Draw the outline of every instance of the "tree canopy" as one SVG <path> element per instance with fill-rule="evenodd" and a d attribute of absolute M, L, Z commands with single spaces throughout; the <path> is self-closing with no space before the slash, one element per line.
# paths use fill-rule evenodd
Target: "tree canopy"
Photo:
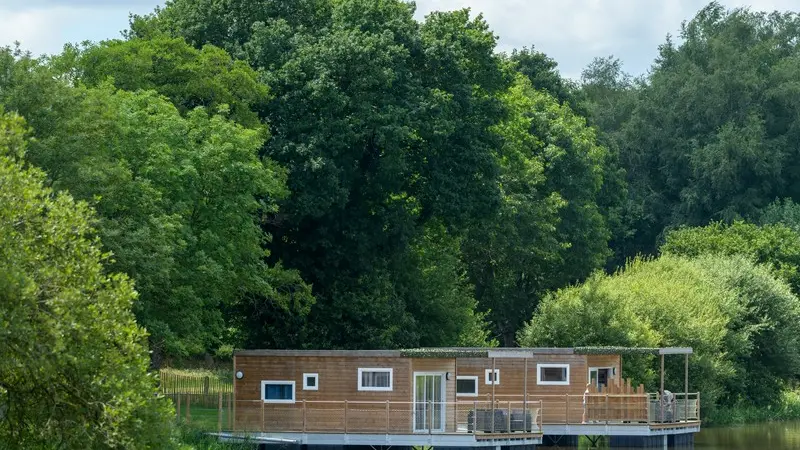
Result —
<path fill-rule="evenodd" d="M 23 161 L 28 143 L 24 121 L 15 115 L 0 112 L 0 306 L 0 416 L 0 445 L 4 448 L 108 448 L 169 448 L 171 409 L 165 401 L 156 397 L 155 380 L 147 373 L 149 361 L 145 331 L 136 324 L 132 310 L 136 297 L 131 280 L 123 274 L 107 272 L 108 254 L 102 251 L 93 229 L 97 219 L 86 202 L 76 202 L 69 194 L 45 188 L 45 173 Z"/>
<path fill-rule="evenodd" d="M 741 256 L 704 255 L 692 259 L 669 255 L 652 260 L 636 259 L 615 275 L 598 274 L 582 285 L 563 289 L 546 298 L 533 318 L 520 332 L 519 341 L 527 346 L 551 346 L 612 345 L 642 347 L 691 346 L 695 353 L 690 361 L 690 388 L 703 392 L 705 407 L 712 409 L 718 404 L 734 404 L 740 401 L 752 404 L 771 404 L 777 397 L 779 392 L 800 374 L 800 347 L 799 337 L 800 301 L 785 282 L 775 277 L 769 268 L 757 265 Z M 655 365 L 651 357 L 628 357 L 626 361 L 626 375 L 655 389 Z M 675 363 L 668 372 L 667 384 L 682 386 L 682 367 Z"/>
<path fill-rule="evenodd" d="M 798 39 L 800 35 L 800 17 L 794 13 L 764 13 L 742 8 L 727 11 L 719 2 L 711 2 L 681 28 L 679 45 L 670 38 L 659 48 L 659 55 L 647 77 L 638 85 L 621 76 L 613 60 L 590 67 L 591 80 L 607 80 L 602 84 L 586 83 L 587 96 L 592 99 L 594 120 L 619 147 L 621 164 L 627 171 L 630 194 L 627 222 L 631 225 L 625 244 L 627 256 L 639 252 L 654 252 L 665 229 L 683 225 L 698 226 L 713 220 L 731 221 L 755 216 L 776 198 L 795 198 L 799 195 L 796 165 L 797 115 Z"/>

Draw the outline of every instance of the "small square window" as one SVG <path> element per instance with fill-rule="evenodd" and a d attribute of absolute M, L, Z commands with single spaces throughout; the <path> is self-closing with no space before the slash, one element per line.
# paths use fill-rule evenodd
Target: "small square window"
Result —
<path fill-rule="evenodd" d="M 478 376 L 457 376 L 456 383 L 456 392 L 457 396 L 478 396 Z"/>
<path fill-rule="evenodd" d="M 485 369 L 485 384 L 489 385 L 493 384 L 498 386 L 500 383 L 500 369 Z"/>
<path fill-rule="evenodd" d="M 303 373 L 303 390 L 318 390 L 318 373 Z"/>

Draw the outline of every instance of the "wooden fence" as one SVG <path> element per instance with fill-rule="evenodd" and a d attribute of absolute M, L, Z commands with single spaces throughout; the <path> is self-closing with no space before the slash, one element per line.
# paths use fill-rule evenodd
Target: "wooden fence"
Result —
<path fill-rule="evenodd" d="M 177 374 L 169 371 L 163 370 L 159 372 L 160 380 L 160 390 L 162 394 L 167 395 L 179 394 L 210 395 L 220 393 L 227 394 L 233 392 L 232 380 L 223 380 L 217 377 L 211 376 L 198 376 Z"/>
<path fill-rule="evenodd" d="M 183 394 L 179 393 L 167 394 L 175 406 L 176 415 L 179 421 L 191 424 L 200 429 L 207 431 L 215 431 L 232 430 L 234 425 L 233 420 L 233 393 L 228 393 L 219 392 L 215 394 Z"/>

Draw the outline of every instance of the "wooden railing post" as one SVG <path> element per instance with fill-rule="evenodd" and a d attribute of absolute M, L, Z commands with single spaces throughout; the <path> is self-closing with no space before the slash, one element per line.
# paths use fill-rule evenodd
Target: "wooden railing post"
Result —
<path fill-rule="evenodd" d="M 457 432 L 458 430 L 458 400 L 456 400 L 454 404 L 454 412 L 453 417 L 454 415 L 454 421 L 453 432 Z"/>
<path fill-rule="evenodd" d="M 527 398 L 528 392 L 527 385 L 528 363 L 528 359 L 524 357 L 523 376 L 523 432 L 528 432 L 527 425 Z"/>
<path fill-rule="evenodd" d="M 176 402 L 176 414 L 178 419 L 180 420 L 182 416 L 181 413 L 181 395 L 182 394 L 179 393 L 175 394 Z"/>
<path fill-rule="evenodd" d="M 186 408 L 186 419 L 187 423 L 191 423 L 191 395 L 187 395 Z"/>
<path fill-rule="evenodd" d="M 218 393 L 218 418 L 217 429 L 218 433 L 221 433 L 222 429 L 223 406 L 223 397 L 222 399 L 223 394 L 220 390 Z"/>
<path fill-rule="evenodd" d="M 478 421 L 477 412 L 478 401 L 476 400 L 474 401 L 473 420 L 473 434 L 476 434 L 477 430 L 477 425 Z M 469 426 L 469 422 L 468 420 L 468 424 Z"/>
<path fill-rule="evenodd" d="M 605 398 L 605 419 L 607 425 L 609 421 L 609 395 L 606 391 Z"/>
<path fill-rule="evenodd" d="M 701 408 L 700 399 L 700 392 L 698 392 L 697 395 L 697 401 L 696 416 L 697 420 L 700 420 L 700 406 Z"/>
<path fill-rule="evenodd" d="M 570 404 L 569 399 L 569 394 L 565 394 L 565 424 L 569 424 L 569 408 Z"/>
<path fill-rule="evenodd" d="M 302 400 L 303 412 L 303 419 L 302 430 L 305 434 L 306 431 L 307 423 L 307 421 L 306 400 L 304 399 Z"/>
<path fill-rule="evenodd" d="M 543 415 L 544 411 L 543 406 L 543 400 L 539 400 L 539 411 L 538 415 L 539 417 L 539 421 L 538 432 L 542 432 L 543 430 Z"/>
<path fill-rule="evenodd" d="M 512 410 L 511 405 L 511 401 L 509 399 L 507 407 L 508 410 L 507 425 L 506 432 L 509 433 L 511 432 L 511 414 Z"/>
<path fill-rule="evenodd" d="M 233 392 L 232 392 L 228 394 L 228 423 L 229 427 L 233 432 L 234 428 L 234 416 L 232 407 L 233 399 Z"/>
<path fill-rule="evenodd" d="M 345 435 L 348 431 L 348 400 L 344 400 L 344 429 Z"/>
<path fill-rule="evenodd" d="M 390 434 L 390 403 L 388 399 L 386 402 L 386 434 Z"/>

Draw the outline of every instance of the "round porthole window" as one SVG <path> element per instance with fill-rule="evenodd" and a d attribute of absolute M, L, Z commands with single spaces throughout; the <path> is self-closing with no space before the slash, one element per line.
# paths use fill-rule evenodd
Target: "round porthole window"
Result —
<path fill-rule="evenodd" d="M 236 374 L 236 378 L 238 379 L 242 379 L 244 375 L 242 371 L 237 371 Z"/>

